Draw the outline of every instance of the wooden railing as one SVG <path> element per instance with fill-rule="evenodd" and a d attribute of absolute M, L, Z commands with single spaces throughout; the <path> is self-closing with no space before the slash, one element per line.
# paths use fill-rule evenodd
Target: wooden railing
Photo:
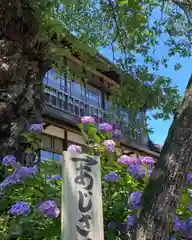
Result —
<path fill-rule="evenodd" d="M 141 131 L 136 130 L 130 126 L 131 125 L 127 122 L 120 121 L 118 117 L 113 113 L 111 113 L 107 112 L 100 108 L 98 108 L 84 101 L 74 97 L 70 96 L 66 93 L 55 89 L 54 90 L 47 88 L 45 88 L 45 103 L 50 106 L 64 112 L 72 115 L 78 118 L 80 118 L 83 116 L 93 116 L 97 124 L 101 123 L 102 122 L 107 122 L 111 124 L 122 131 L 123 137 L 126 140 L 133 140 L 137 143 L 141 145 L 147 145 L 147 142 L 144 137 L 141 133 Z"/>

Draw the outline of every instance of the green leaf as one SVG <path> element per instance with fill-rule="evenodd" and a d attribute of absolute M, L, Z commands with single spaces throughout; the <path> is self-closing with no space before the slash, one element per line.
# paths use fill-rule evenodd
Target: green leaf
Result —
<path fill-rule="evenodd" d="M 110 231 L 108 231 L 108 238 L 106 239 L 111 240 L 116 240 L 116 234 L 114 232 Z"/>

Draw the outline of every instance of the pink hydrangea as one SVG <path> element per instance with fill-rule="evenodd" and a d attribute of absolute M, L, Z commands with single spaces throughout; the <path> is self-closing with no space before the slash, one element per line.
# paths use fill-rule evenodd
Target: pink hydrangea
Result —
<path fill-rule="evenodd" d="M 81 153 L 82 151 L 82 150 L 81 146 L 73 144 L 69 146 L 67 150 L 68 152 L 73 153 Z"/>
<path fill-rule="evenodd" d="M 115 150 L 116 143 L 112 140 L 105 140 L 103 143 L 103 145 L 106 151 L 110 152 L 114 152 Z"/>
<path fill-rule="evenodd" d="M 95 123 L 95 121 L 93 117 L 89 116 L 84 116 L 81 118 L 81 122 L 84 124 Z"/>

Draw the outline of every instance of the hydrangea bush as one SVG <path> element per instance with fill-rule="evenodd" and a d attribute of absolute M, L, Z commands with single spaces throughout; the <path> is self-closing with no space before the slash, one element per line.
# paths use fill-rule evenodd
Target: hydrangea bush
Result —
<path fill-rule="evenodd" d="M 53 240 L 60 239 L 60 211 L 61 187 L 62 179 L 60 175 L 60 163 L 52 161 L 42 162 L 31 167 L 21 165 L 18 159 L 11 155 L 7 155 L 2 157 L 0 168 L 2 181 L 0 184 L 0 239 L 49 239 Z M 96 127 L 94 118 L 85 115 L 81 120 L 80 128 L 87 144 L 89 154 L 100 155 L 101 159 L 102 187 L 103 207 L 105 238 L 109 240 L 130 239 L 134 224 L 137 219 L 141 205 L 142 197 L 142 193 L 147 183 L 153 168 L 154 162 L 153 158 L 147 156 L 133 157 L 121 154 L 120 145 L 121 133 L 119 129 L 114 129 L 109 123 L 102 123 Z M 170 236 L 167 236 L 167 240 L 182 239 L 192 239 L 192 173 L 188 173 L 187 180 L 187 188 L 183 190 L 180 202 L 176 211 Z M 35 124 L 29 127 L 29 131 L 35 135 L 42 133 L 42 125 Z M 77 145 L 70 145 L 67 151 L 81 153 L 83 149 Z"/>

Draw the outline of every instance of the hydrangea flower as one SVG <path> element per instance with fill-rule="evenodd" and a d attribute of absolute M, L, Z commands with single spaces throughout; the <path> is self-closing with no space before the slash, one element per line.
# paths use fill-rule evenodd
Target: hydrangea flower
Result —
<path fill-rule="evenodd" d="M 117 182 L 118 180 L 118 176 L 115 172 L 111 172 L 106 176 L 104 178 L 107 182 L 112 181 L 113 182 Z"/>
<path fill-rule="evenodd" d="M 29 131 L 38 133 L 42 133 L 43 131 L 43 124 L 42 123 L 40 124 L 31 124 L 29 127 Z"/>
<path fill-rule="evenodd" d="M 2 189 L 6 188 L 11 185 L 22 184 L 23 184 L 24 180 L 28 177 L 30 177 L 34 176 L 37 171 L 35 168 L 30 168 L 22 166 L 22 167 L 19 168 L 14 171 L 11 175 L 7 176 L 1 184 L 0 183 L 0 188 Z"/>
<path fill-rule="evenodd" d="M 179 219 L 180 218 L 176 216 L 174 219 L 173 224 L 173 230 L 176 231 L 180 231 L 184 229 L 184 223 Z"/>
<path fill-rule="evenodd" d="M 122 135 L 121 131 L 119 129 L 115 129 L 113 132 L 113 138 L 116 139 L 120 140 L 120 139 Z"/>
<path fill-rule="evenodd" d="M 151 169 L 148 170 L 148 175 L 150 176 L 153 170 Z"/>
<path fill-rule="evenodd" d="M 81 153 L 82 151 L 82 150 L 81 146 L 73 144 L 71 145 L 67 148 L 67 150 L 68 152 L 73 153 Z"/>
<path fill-rule="evenodd" d="M 146 173 L 146 170 L 139 164 L 135 165 L 130 165 L 128 169 L 128 171 L 134 178 L 139 179 L 143 179 Z"/>
<path fill-rule="evenodd" d="M 135 220 L 135 216 L 131 215 L 128 215 L 127 218 L 127 226 L 132 227 L 133 227 Z"/>
<path fill-rule="evenodd" d="M 62 177 L 58 175 L 53 175 L 49 177 L 48 180 L 49 181 L 58 181 L 56 180 L 62 181 Z"/>
<path fill-rule="evenodd" d="M 141 201 L 142 193 L 140 192 L 132 192 L 129 197 L 128 200 L 128 205 L 130 209 L 135 209 L 135 210 L 139 209 L 141 205 Z"/>
<path fill-rule="evenodd" d="M 36 174 L 37 170 L 38 169 L 31 167 L 27 167 L 23 166 L 19 168 L 15 171 L 16 177 L 16 178 L 20 180 L 24 180 L 25 178 L 34 176 Z"/>
<path fill-rule="evenodd" d="M 187 182 L 188 184 L 192 184 L 192 172 L 189 172 L 187 176 Z"/>
<path fill-rule="evenodd" d="M 106 123 L 101 123 L 99 126 L 99 130 L 102 132 L 111 133 L 113 130 L 113 128 L 110 124 Z"/>
<path fill-rule="evenodd" d="M 140 157 L 141 163 L 149 166 L 152 166 L 154 163 L 155 162 L 153 158 L 148 156 L 144 156 L 146 157 Z"/>
<path fill-rule="evenodd" d="M 15 156 L 9 155 L 8 155 L 4 157 L 2 161 L 3 165 L 5 166 L 9 166 L 16 162 L 16 160 Z"/>
<path fill-rule="evenodd" d="M 116 222 L 114 221 L 112 221 L 108 223 L 108 228 L 114 231 L 118 228 L 116 227 L 118 227 Z"/>
<path fill-rule="evenodd" d="M 16 162 L 16 157 L 12 155 L 8 155 L 4 157 L 2 161 L 3 165 L 6 166 L 11 166 L 17 168 L 15 167 L 19 167 L 22 165 L 18 162 Z"/>
<path fill-rule="evenodd" d="M 95 123 L 95 121 L 93 117 L 89 116 L 84 116 L 81 118 L 81 122 L 84 124 Z"/>
<path fill-rule="evenodd" d="M 186 222 L 185 227 L 185 231 L 186 239 L 190 239 L 188 240 L 192 239 L 192 217 L 189 217 Z"/>
<path fill-rule="evenodd" d="M 106 151 L 110 152 L 114 152 L 115 150 L 116 143 L 112 140 L 105 140 L 103 143 L 103 145 Z"/>
<path fill-rule="evenodd" d="M 136 164 L 137 160 L 136 158 L 133 158 L 126 155 L 121 155 L 118 161 L 118 163 L 127 165 L 132 164 Z"/>
<path fill-rule="evenodd" d="M 20 201 L 22 202 L 18 202 L 11 206 L 9 213 L 14 216 L 18 216 L 22 215 L 24 216 L 28 215 L 31 211 L 30 205 L 26 202 Z"/>
<path fill-rule="evenodd" d="M 190 205 L 189 207 L 188 205 L 188 210 L 192 212 L 192 205 Z"/>
<path fill-rule="evenodd" d="M 59 215 L 60 211 L 55 202 L 51 200 L 47 200 L 49 201 L 46 201 L 40 204 L 39 208 L 40 212 L 47 216 L 47 217 L 52 218 L 57 218 Z"/>

